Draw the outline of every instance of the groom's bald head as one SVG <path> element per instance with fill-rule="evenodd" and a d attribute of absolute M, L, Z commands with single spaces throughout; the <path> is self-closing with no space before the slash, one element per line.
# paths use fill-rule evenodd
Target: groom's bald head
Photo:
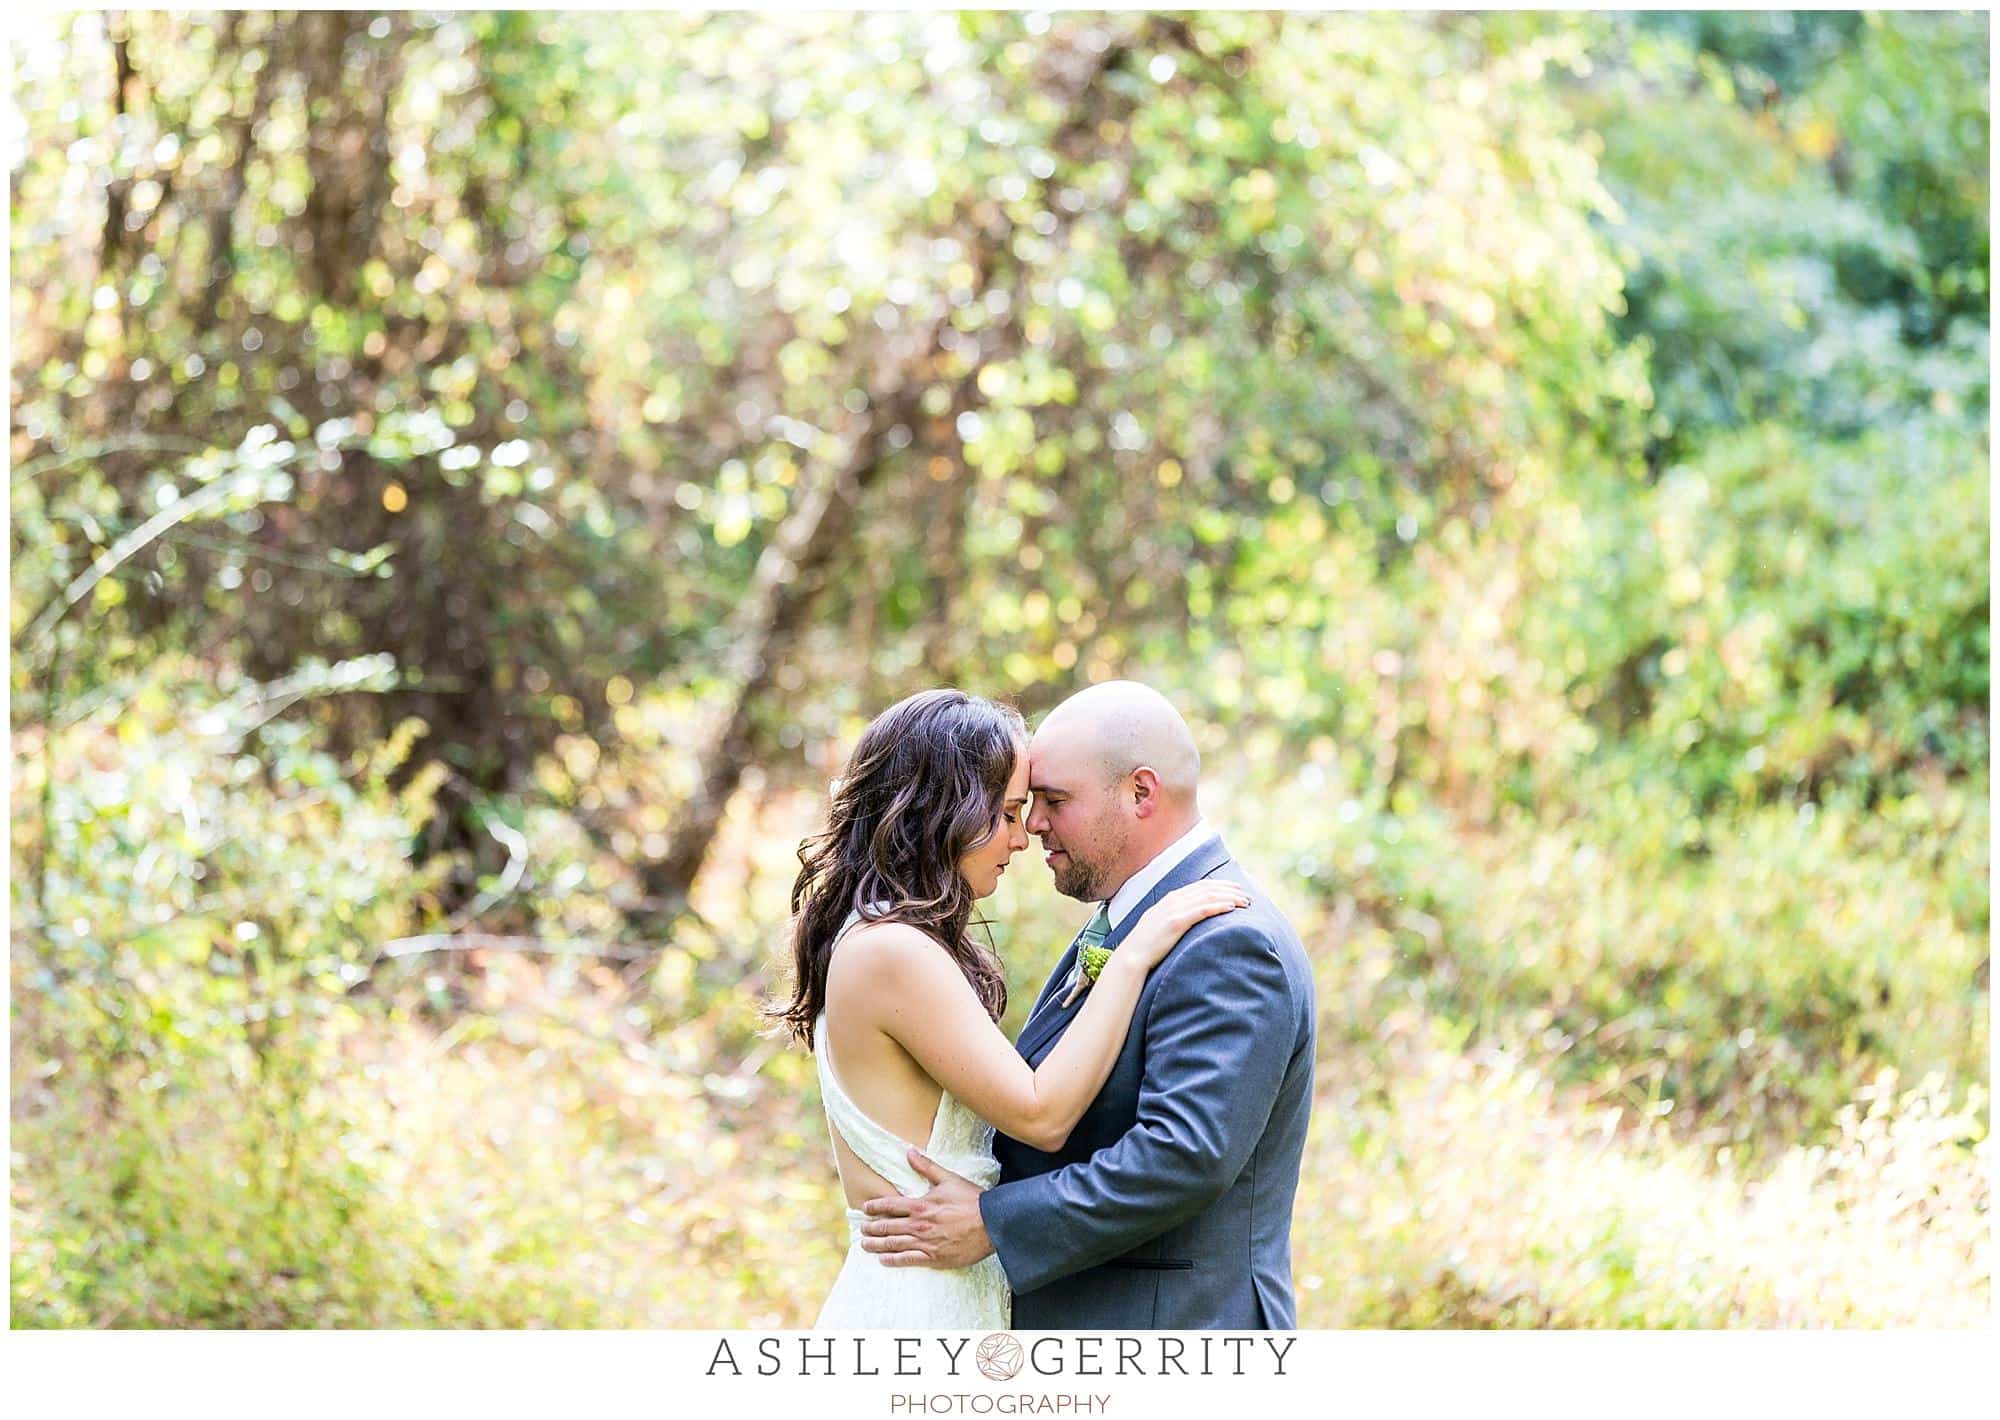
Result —
<path fill-rule="evenodd" d="M 1043 721 L 1036 738 L 1062 739 L 1098 761 L 1108 778 L 1117 779 L 1143 766 L 1154 770 L 1166 795 L 1193 810 L 1201 761 L 1192 735 L 1182 716 L 1164 696 L 1145 685 L 1130 681 L 1112 681 L 1089 687 L 1059 704 Z"/>
<path fill-rule="evenodd" d="M 1040 723 L 1030 748 L 1030 782 L 1037 801 L 1028 826 L 1043 839 L 1060 892 L 1087 900 L 1107 899 L 1134 872 L 1190 828 L 1196 820 L 1200 755 L 1187 724 L 1165 696 L 1137 682 L 1115 681 L 1092 686 L 1062 702 Z"/>

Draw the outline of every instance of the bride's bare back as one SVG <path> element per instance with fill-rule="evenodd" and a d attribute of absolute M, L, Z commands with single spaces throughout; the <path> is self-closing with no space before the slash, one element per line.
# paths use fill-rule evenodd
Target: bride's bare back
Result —
<path fill-rule="evenodd" d="M 829 967 L 823 1049 L 829 1050 L 835 1076 L 857 1106 L 889 1131 L 915 1147 L 924 1148 L 931 1135 L 943 1089 L 877 1022 L 875 993 L 869 992 L 866 972 L 844 969 L 840 951 Z M 896 1194 L 894 1186 L 858 1159 L 836 1130 L 834 1144 L 839 1177 L 849 1206 L 857 1208 L 869 1199 Z M 842 951 L 877 929 L 863 925 L 850 932 Z"/>

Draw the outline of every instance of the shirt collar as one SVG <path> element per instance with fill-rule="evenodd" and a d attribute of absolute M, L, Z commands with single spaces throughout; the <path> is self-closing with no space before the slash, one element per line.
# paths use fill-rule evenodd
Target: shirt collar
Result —
<path fill-rule="evenodd" d="M 1107 902 L 1107 913 L 1111 928 L 1115 929 L 1161 880 L 1205 842 L 1218 835 L 1203 819 L 1198 818 L 1186 833 L 1169 845 L 1129 878 Z"/>

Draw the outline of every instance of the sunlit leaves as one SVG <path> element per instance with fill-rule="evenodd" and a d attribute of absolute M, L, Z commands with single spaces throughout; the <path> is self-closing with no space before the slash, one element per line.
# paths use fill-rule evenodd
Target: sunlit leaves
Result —
<path fill-rule="evenodd" d="M 1351 1029 L 1322 1065 L 1353 1071 L 1375 1045 L 1443 1051 L 1333 1159 L 1347 1231 L 1307 1233 L 1303 1277 L 1350 1245 L 1386 1275 L 1327 1314 L 1398 1322 L 1793 1320 L 1770 1274 L 1835 1258 L 1825 1320 L 1908 1315 L 1869 1295 L 1840 1207 L 1872 1186 L 1812 1174 L 1777 1195 L 1815 1221 L 1801 1231 L 1747 1207 L 1686 1140 L 1708 1133 L 1765 1160 L 1813 1132 L 1868 1153 L 1890 1132 L 1840 1114 L 1883 1066 L 1972 1074 L 1988 913 L 1985 21 L 1946 16 L 963 13 L 72 17 L 22 50 L 15 188 L 17 901 L 49 904 L 38 949 L 60 966 L 34 979 L 103 1058 L 257 1057 L 251 1027 L 342 998 L 367 940 L 471 903 L 480 926 L 615 939 L 701 770 L 693 747 L 736 691 L 738 612 L 800 498 L 862 446 L 879 450 L 851 532 L 752 711 L 756 762 L 697 889 L 709 935 L 679 941 L 650 979 L 661 1050 L 692 1053 L 596 1093 L 601 1061 L 571 1057 L 532 1106 L 508 1090 L 551 1046 L 456 992 L 497 969 L 412 981 L 427 1010 L 459 1012 L 402 1125 L 364 1103 L 382 1092 L 342 1079 L 357 1124 L 336 1136 L 282 1245 L 263 1243 L 198 1203 L 232 1136 L 129 1208 L 151 1225 L 185 1213 L 188 1255 L 243 1248 L 253 1283 L 171 1268 L 170 1320 L 215 1319 L 218 1294 L 270 1298 L 254 1319 L 385 1318 L 327 1275 L 278 1283 L 361 1198 L 424 1199 L 424 1222 L 354 1270 L 417 1316 L 525 1322 L 684 1315 L 637 1278 L 643 1268 L 565 1257 L 564 1230 L 703 1260 L 702 1315 L 802 1322 L 836 1256 L 763 1247 L 758 1226 L 794 1234 L 835 1216 L 824 1181 L 745 1212 L 730 1201 L 766 1146 L 801 1178 L 824 1164 L 801 1060 L 716 1073 L 716 1101 L 777 1081 L 786 1093 L 755 1145 L 695 1097 L 749 1034 L 743 987 L 778 934 L 799 820 L 745 831 L 746 805 L 817 792 L 867 715 L 920 682 L 1017 697 L 1032 714 L 1080 683 L 1134 674 L 1188 710 L 1219 790 L 1236 774 Z M 47 1280 L 76 1264 L 87 1229 L 37 1215 L 21 1292 L 39 1317 L 104 1321 Z M 1416 1209 L 1426 1177 L 1376 1186 L 1398 1150 L 1427 1176 L 1471 1162 L 1528 1220 Z M 1600 1115 L 1548 1100 L 1558 1084 L 1596 1091 L 1669 1134 L 1586 1175 L 1577 1195 L 1541 1186 L 1598 1160 Z M 1031 994 L 1046 911 L 1007 942 L 1015 985 Z M 1959 1190 L 1943 1143 L 1912 1124 L 1909 1166 Z M 125 35 L 137 76 L 117 112 L 109 34 Z M 1470 1052 L 1546 1056 L 1535 1070 L 1461 1068 Z M 1712 1235 L 1737 1250 L 1671 1288 Z M 200 1111 L 176 1095 L 156 1118 L 184 1131 Z M 461 864 L 440 886 L 419 881 L 427 855 Z M 255 666 L 241 698 L 197 691 Z M 331 1032 L 360 1024 L 337 1009 L 306 1012 Z"/>

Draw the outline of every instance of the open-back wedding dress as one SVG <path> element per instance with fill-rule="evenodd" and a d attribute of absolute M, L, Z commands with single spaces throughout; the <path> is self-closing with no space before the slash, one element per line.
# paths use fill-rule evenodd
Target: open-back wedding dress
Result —
<path fill-rule="evenodd" d="M 860 1226 L 869 1217 L 862 1210 L 848 1208 L 850 1246 L 840 1273 L 816 1320 L 814 1329 L 923 1328 L 982 1330 L 1005 1329 L 1011 1321 L 1011 1294 L 998 1258 L 991 1255 L 969 1268 L 953 1269 L 913 1266 L 888 1267 L 861 1246 Z M 858 1160 L 908 1197 L 928 1193 L 930 1185 L 906 1160 L 907 1143 L 864 1113 L 840 1084 L 831 1056 L 824 1011 L 815 1022 L 814 1037 L 818 1076 L 829 1125 Z M 996 1181 L 1000 1170 L 992 1151 L 993 1129 L 942 1087 L 930 1135 L 921 1148 L 932 1160 L 985 1189 Z M 842 936 L 862 919 L 852 912 L 841 929 Z"/>

